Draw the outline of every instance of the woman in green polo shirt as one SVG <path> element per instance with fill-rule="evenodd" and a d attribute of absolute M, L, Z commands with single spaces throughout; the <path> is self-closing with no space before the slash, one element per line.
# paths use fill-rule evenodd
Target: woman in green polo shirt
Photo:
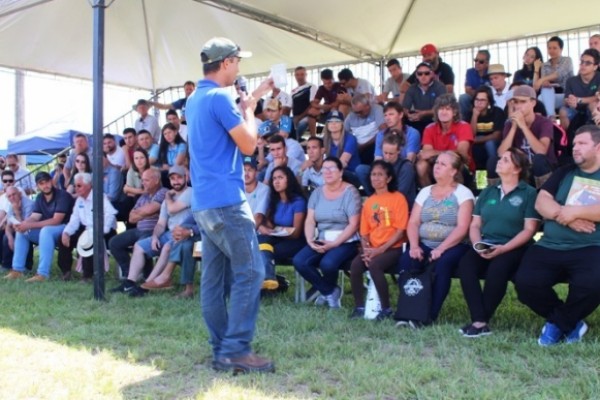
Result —
<path fill-rule="evenodd" d="M 504 297 L 508 283 L 514 274 L 526 249 L 532 242 L 540 222 L 540 216 L 535 210 L 536 190 L 527 184 L 527 174 L 529 170 L 529 162 L 527 156 L 519 149 L 511 148 L 503 153 L 497 164 L 496 169 L 501 181 L 499 185 L 489 187 L 482 191 L 475 205 L 469 235 L 473 245 L 461 259 L 457 272 L 470 313 L 472 322 L 460 329 L 460 333 L 467 337 L 475 337 L 492 334 L 488 324 L 498 306 Z M 487 276 L 482 290 L 479 279 L 483 272 Z M 482 241 L 492 246 L 480 245 Z"/>

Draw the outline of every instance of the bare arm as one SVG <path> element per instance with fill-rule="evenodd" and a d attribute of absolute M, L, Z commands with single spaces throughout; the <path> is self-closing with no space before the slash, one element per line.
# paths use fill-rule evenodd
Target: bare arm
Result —
<path fill-rule="evenodd" d="M 461 155 L 463 159 L 464 160 L 468 162 L 470 158 L 469 153 L 470 145 L 471 145 L 469 141 L 459 141 L 457 145 L 457 150 L 456 148 L 457 153 Z"/>
<path fill-rule="evenodd" d="M 303 227 L 306 215 L 307 214 L 303 212 L 299 212 L 294 214 L 293 225 L 294 229 L 293 233 L 289 236 L 288 235 L 287 239 L 296 239 L 300 238 L 303 234 Z"/>
<path fill-rule="evenodd" d="M 131 211 L 129 217 L 129 222 L 136 223 L 148 216 L 155 214 L 160 210 L 160 205 L 157 201 L 153 201 L 147 204 L 146 204 L 141 207 L 136 208 Z"/>

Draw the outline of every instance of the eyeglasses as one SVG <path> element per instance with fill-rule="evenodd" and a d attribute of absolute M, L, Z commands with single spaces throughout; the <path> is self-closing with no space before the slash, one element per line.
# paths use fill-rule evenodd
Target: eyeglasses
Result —
<path fill-rule="evenodd" d="M 2 182 L 5 183 L 14 183 L 14 180 L 10 179 L 3 179 Z"/>
<path fill-rule="evenodd" d="M 581 60 L 580 63 L 580 65 L 591 66 L 595 65 L 595 63 L 591 61 L 583 60 Z"/>
<path fill-rule="evenodd" d="M 417 74 L 417 76 L 428 76 L 432 73 L 429 71 L 419 71 L 415 74 Z"/>
<path fill-rule="evenodd" d="M 334 172 L 340 170 L 335 166 L 331 166 L 327 167 L 323 166 L 322 169 L 325 172 Z"/>
<path fill-rule="evenodd" d="M 474 59 L 473 61 L 480 64 L 484 64 L 488 61 L 484 59 Z"/>

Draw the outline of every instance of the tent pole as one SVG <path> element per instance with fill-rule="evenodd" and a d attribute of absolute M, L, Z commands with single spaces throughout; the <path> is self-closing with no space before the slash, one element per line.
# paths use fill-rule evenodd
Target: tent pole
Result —
<path fill-rule="evenodd" d="M 99 300 L 104 300 L 105 296 L 104 263 L 105 255 L 104 233 L 103 181 L 103 156 L 102 142 L 103 120 L 103 94 L 104 72 L 104 27 L 105 0 L 93 0 L 92 4 L 93 12 L 93 164 L 93 207 L 93 239 L 94 299 Z"/>
<path fill-rule="evenodd" d="M 386 62 L 384 57 L 382 57 L 378 63 L 379 67 L 380 81 L 380 93 L 384 92 L 383 91 L 384 86 L 385 82 L 385 74 L 384 67 Z"/>

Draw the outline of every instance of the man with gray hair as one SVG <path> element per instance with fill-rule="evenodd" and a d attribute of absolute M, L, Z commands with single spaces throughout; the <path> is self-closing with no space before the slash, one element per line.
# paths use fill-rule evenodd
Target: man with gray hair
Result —
<path fill-rule="evenodd" d="M 380 105 L 371 102 L 371 98 L 368 94 L 359 93 L 354 95 L 351 102 L 352 111 L 344 121 L 344 130 L 351 133 L 356 137 L 358 144 L 358 150 L 362 164 L 369 164 L 373 161 L 374 153 L 375 139 L 378 132 L 385 128 L 385 123 L 383 109 Z"/>
<path fill-rule="evenodd" d="M 93 202 L 92 175 L 89 173 L 77 173 L 74 178 L 75 192 L 77 196 L 69 222 L 65 227 L 61 239 L 63 246 L 67 247 L 71 246 L 72 240 L 76 241 L 85 229 L 93 229 Z M 104 213 L 103 217 L 104 226 L 103 230 L 105 237 L 110 234 L 112 230 L 116 229 L 116 211 L 105 194 L 103 194 L 103 203 Z M 93 273 L 93 267 L 92 256 L 82 258 L 83 281 L 87 281 L 91 280 Z"/>
<path fill-rule="evenodd" d="M 109 246 L 111 253 L 117 262 L 121 270 L 123 277 L 129 276 L 129 268 L 131 260 L 130 253 L 130 247 L 134 245 L 138 240 L 151 236 L 154 229 L 158 221 L 161 207 L 168 190 L 161 185 L 161 174 L 159 170 L 155 168 L 151 168 L 144 171 L 142 175 L 142 184 L 145 192 L 139 197 L 129 215 L 129 222 L 136 225 L 134 229 L 129 229 L 113 237 L 109 242 Z M 120 292 L 125 293 L 131 290 L 132 286 L 126 284 L 126 279 L 121 285 L 111 290 L 111 292 Z"/>

